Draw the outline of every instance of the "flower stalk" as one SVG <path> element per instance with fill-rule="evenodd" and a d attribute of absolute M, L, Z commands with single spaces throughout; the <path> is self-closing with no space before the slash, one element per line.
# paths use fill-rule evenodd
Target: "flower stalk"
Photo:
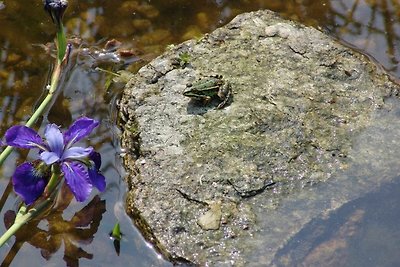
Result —
<path fill-rule="evenodd" d="M 36 217 L 46 208 L 51 204 L 53 200 L 49 198 L 47 198 L 42 202 L 34 208 L 30 209 L 27 213 L 26 210 L 26 206 L 24 205 L 21 207 L 13 224 L 0 238 L 0 247 L 2 247 L 20 228 L 27 223 L 32 219 Z"/>
<path fill-rule="evenodd" d="M 45 112 L 53 102 L 64 70 L 69 61 L 72 45 L 67 43 L 62 22 L 63 15 L 68 5 L 68 0 L 43 0 L 45 9 L 50 15 L 53 22 L 56 26 L 56 41 L 57 54 L 56 63 L 52 73 L 50 83 L 46 88 L 49 92 L 25 124 L 10 127 L 5 134 L 5 141 L 0 143 L 7 146 L 0 155 L 0 166 L 11 153 L 14 147 L 25 149 L 39 149 L 39 159 L 33 161 L 20 164 L 16 169 L 11 180 L 15 193 L 21 197 L 23 201 L 13 223 L 0 238 L 0 248 L 24 225 L 40 216 L 53 205 L 60 190 L 60 183 L 65 182 L 77 201 L 81 202 L 86 201 L 94 187 L 103 192 L 106 186 L 105 177 L 100 173 L 101 155 L 91 147 L 73 146 L 91 133 L 100 123 L 96 120 L 84 117 L 78 119 L 63 133 L 56 124 L 48 124 L 45 129 L 43 139 L 32 127 L 35 123 Z M 119 225 L 116 233 L 118 237 Z"/>
<path fill-rule="evenodd" d="M 52 74 L 51 81 L 49 87 L 49 91 L 46 97 L 35 111 L 31 117 L 24 125 L 28 127 L 32 127 L 39 117 L 41 116 L 52 101 L 60 79 L 63 66 L 65 66 L 68 62 L 70 54 L 72 47 L 70 44 L 67 45 L 64 29 L 62 22 L 63 15 L 68 5 L 68 1 L 64 0 L 59 1 L 55 0 L 45 0 L 44 3 L 45 10 L 49 13 L 53 22 L 55 23 L 57 31 L 56 37 L 57 55 L 57 61 L 56 66 Z M 0 155 L 0 165 L 2 165 L 7 158 L 12 152 L 13 148 L 9 146 L 7 146 Z"/>
<path fill-rule="evenodd" d="M 57 33 L 56 34 L 56 41 L 58 53 L 57 56 L 58 62 L 60 65 L 64 57 L 66 48 L 66 39 L 62 22 L 63 17 L 66 9 L 68 5 L 68 1 L 64 0 L 45 0 L 44 3 L 44 7 L 45 9 L 49 14 L 53 22 L 56 26 Z"/>
<path fill-rule="evenodd" d="M 50 196 L 46 198 L 41 202 L 28 210 L 27 209 L 27 205 L 22 204 L 17 214 L 14 222 L 11 226 L 0 238 L 0 247 L 2 247 L 20 228 L 31 220 L 35 218 L 42 213 L 45 209 L 49 207 L 50 204 L 54 202 L 54 199 L 57 192 L 56 190 L 53 190 Z M 54 180 L 58 180 L 60 175 L 53 172 L 51 180 L 54 176 Z"/>
<path fill-rule="evenodd" d="M 59 29 L 56 34 L 57 51 L 58 57 L 57 55 L 58 65 L 60 65 L 61 64 L 65 55 L 67 46 L 67 43 L 65 34 L 63 24 L 61 24 Z"/>
<path fill-rule="evenodd" d="M 44 112 L 52 101 L 59 83 L 61 75 L 62 69 L 68 62 L 72 46 L 68 44 L 65 51 L 63 60 L 57 64 L 52 74 L 51 81 L 48 93 L 37 109 L 35 111 L 30 118 L 24 125 L 31 128 L 38 119 Z M 7 158 L 11 153 L 13 149 L 11 146 L 7 146 L 0 155 L 0 165 L 2 165 Z"/>
<path fill-rule="evenodd" d="M 0 238 L 0 248 L 24 225 L 41 214 L 50 207 L 59 191 L 59 185 L 61 181 L 65 181 L 77 200 L 83 202 L 89 197 L 92 187 L 96 187 L 100 191 L 105 191 L 105 177 L 100 173 L 101 157 L 93 148 L 73 147 L 71 146 L 91 133 L 91 132 L 100 122 L 84 117 L 79 119 L 63 134 L 56 125 L 50 124 L 46 127 L 44 140 L 31 128 L 50 106 L 54 99 L 64 69 L 68 63 L 71 51 L 73 45 L 67 43 L 62 19 L 69 2 L 65 0 L 43 0 L 45 9 L 50 15 L 53 22 L 56 26 L 56 41 L 57 54 L 56 63 L 51 78 L 50 83 L 47 87 L 48 93 L 24 126 L 13 126 L 6 132 L 5 137 L 7 146 L 0 155 L 0 165 L 2 165 L 15 147 L 28 149 L 39 148 L 40 159 L 32 162 L 25 162 L 17 167 L 12 179 L 14 190 L 24 201 L 21 206 L 12 225 Z"/>
<path fill-rule="evenodd" d="M 52 175 L 46 187 L 45 188 L 43 195 L 44 197 L 48 197 L 49 196 L 51 192 L 53 192 L 55 188 L 56 188 L 60 181 L 60 177 L 61 173 L 60 169 L 58 165 L 52 165 L 51 167 L 52 171 Z"/>
<path fill-rule="evenodd" d="M 44 112 L 48 107 L 52 101 L 60 80 L 61 75 L 63 67 L 68 64 L 70 54 L 72 47 L 71 43 L 67 45 L 66 38 L 62 21 L 63 16 L 66 9 L 68 5 L 68 1 L 64 0 L 44 0 L 44 8 L 49 14 L 53 22 L 56 26 L 57 31 L 56 36 L 57 57 L 56 66 L 51 77 L 50 85 L 48 86 L 49 90 L 47 95 L 35 111 L 31 117 L 24 125 L 28 127 L 32 127 L 37 120 Z M 14 148 L 7 146 L 0 155 L 0 164 L 1 166 L 11 153 Z"/>

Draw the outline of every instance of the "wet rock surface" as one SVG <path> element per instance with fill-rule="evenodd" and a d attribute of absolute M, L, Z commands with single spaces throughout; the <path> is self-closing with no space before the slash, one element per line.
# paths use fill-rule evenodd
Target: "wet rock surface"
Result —
<path fill-rule="evenodd" d="M 204 266 L 257 266 L 270 264 L 277 250 L 306 223 L 319 214 L 336 208 L 380 183 L 394 177 L 388 166 L 393 163 L 400 145 L 391 141 L 397 132 L 397 125 L 388 120 L 384 125 L 375 126 L 378 117 L 388 113 L 397 121 L 396 101 L 385 101 L 390 97 L 397 96 L 399 87 L 378 71 L 367 58 L 341 45 L 317 30 L 283 19 L 268 10 L 239 15 L 233 21 L 198 40 L 192 40 L 173 47 L 141 69 L 126 86 L 119 108 L 122 130 L 122 145 L 126 150 L 124 162 L 128 175 L 127 210 L 143 233 L 165 256 L 174 261 L 185 261 Z M 211 75 L 222 75 L 224 81 L 231 85 L 233 96 L 223 108 L 216 109 L 221 100 L 215 97 L 207 103 L 183 96 L 188 84 Z M 379 147 L 369 144 L 377 139 Z M 385 151 L 378 153 L 372 152 L 384 147 Z"/>

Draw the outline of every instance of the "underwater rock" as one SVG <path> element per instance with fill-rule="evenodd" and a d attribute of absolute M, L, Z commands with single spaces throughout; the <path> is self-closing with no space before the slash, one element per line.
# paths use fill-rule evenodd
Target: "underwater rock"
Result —
<path fill-rule="evenodd" d="M 394 83 L 364 56 L 346 47 L 315 29 L 282 18 L 270 11 L 258 11 L 237 16 L 233 21 L 198 40 L 190 40 L 173 47 L 141 69 L 126 86 L 119 108 L 122 136 L 122 145 L 125 149 L 124 162 L 127 172 L 127 210 L 145 237 L 167 258 L 176 262 L 183 260 L 201 266 L 261 266 L 270 265 L 276 252 L 312 218 L 335 209 L 397 175 L 398 170 L 392 170 L 400 153 L 398 118 L 400 114 L 396 100 L 400 87 Z M 221 96 L 222 84 L 229 84 L 232 93 L 223 108 L 216 108 L 225 99 Z M 200 226 L 205 216 L 214 218 L 211 226 Z M 198 85 L 198 81 L 210 77 L 222 77 L 203 84 Z M 217 209 L 211 203 L 219 203 Z"/>

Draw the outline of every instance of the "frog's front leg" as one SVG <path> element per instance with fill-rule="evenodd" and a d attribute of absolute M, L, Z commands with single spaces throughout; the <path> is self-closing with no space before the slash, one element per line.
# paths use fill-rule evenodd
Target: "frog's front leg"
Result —
<path fill-rule="evenodd" d="M 226 81 L 220 90 L 219 90 L 217 94 L 220 99 L 222 102 L 218 104 L 217 109 L 220 109 L 224 107 L 230 99 L 232 94 L 232 92 L 230 84 L 227 82 Z"/>
<path fill-rule="evenodd" d="M 203 105 L 205 105 L 209 103 L 212 99 L 212 97 L 208 96 L 204 96 L 201 98 L 203 102 Z"/>

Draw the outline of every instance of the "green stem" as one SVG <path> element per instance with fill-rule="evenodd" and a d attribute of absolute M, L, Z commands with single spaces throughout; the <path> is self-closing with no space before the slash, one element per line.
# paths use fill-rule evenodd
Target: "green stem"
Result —
<path fill-rule="evenodd" d="M 31 117 L 26 123 L 25 126 L 32 127 L 37 120 L 43 113 L 51 102 L 58 85 L 60 79 L 61 73 L 62 68 L 64 63 L 68 61 L 70 49 L 67 49 L 67 45 L 66 38 L 64 30 L 64 26 L 61 22 L 58 28 L 56 34 L 57 56 L 57 63 L 55 68 L 52 74 L 49 91 L 48 94 L 37 109 L 35 111 Z M 0 166 L 1 166 L 14 149 L 8 145 L 0 155 Z"/>
<path fill-rule="evenodd" d="M 23 225 L 27 223 L 32 219 L 36 217 L 54 201 L 54 198 L 57 192 L 58 191 L 53 189 L 56 187 L 52 187 L 50 192 L 49 190 L 50 196 L 46 198 L 36 206 L 32 208 L 27 211 L 27 205 L 22 205 L 17 214 L 15 220 L 13 224 L 0 238 L 0 247 L 2 247 L 8 239 L 12 237 Z M 59 179 L 60 173 L 58 168 L 53 168 L 56 170 L 52 174 L 50 181 L 58 181 Z"/>
<path fill-rule="evenodd" d="M 45 98 L 28 121 L 26 122 L 25 126 L 30 127 L 34 126 L 33 125 L 48 106 L 52 99 L 54 94 L 55 88 L 56 88 L 58 83 L 58 79 L 54 79 L 54 82 L 52 82 L 48 95 Z M 7 158 L 11 153 L 13 151 L 13 147 L 9 146 L 7 146 L 0 155 L 0 165 L 2 165 Z"/>
<path fill-rule="evenodd" d="M 2 247 L 22 226 L 41 213 L 53 200 L 50 196 L 42 202 L 35 208 L 30 209 L 26 214 L 25 211 L 26 207 L 22 206 L 16 217 L 14 224 L 0 237 L 0 247 Z"/>
<path fill-rule="evenodd" d="M 61 62 L 58 62 L 52 74 L 50 86 L 48 94 L 26 123 L 25 126 L 30 127 L 34 126 L 33 125 L 37 120 L 44 112 L 51 102 L 53 98 L 55 92 L 58 86 L 61 74 L 61 70 L 63 61 L 59 61 Z M 2 165 L 6 159 L 11 153 L 13 151 L 13 147 L 7 146 L 0 155 L 0 165 Z M 68 54 L 67 57 L 69 56 Z"/>
<path fill-rule="evenodd" d="M 10 155 L 13 149 L 13 147 L 7 146 L 2 152 L 0 155 L 0 165 L 2 165 L 7 157 Z"/>
<path fill-rule="evenodd" d="M 61 172 L 60 168 L 57 164 L 53 164 L 51 167 L 51 170 L 52 174 L 50 179 L 48 183 L 45 188 L 43 195 L 44 197 L 48 197 L 54 190 L 59 183 L 60 181 L 59 176 L 60 178 Z"/>
<path fill-rule="evenodd" d="M 57 30 L 56 37 L 57 42 L 58 58 L 58 62 L 60 65 L 63 60 L 65 54 L 66 48 L 66 39 L 64 31 L 64 28 L 62 23 L 60 23 L 60 25 Z"/>
<path fill-rule="evenodd" d="M 117 73 L 111 71 L 98 67 L 96 67 L 95 70 L 97 71 L 101 71 L 108 74 L 118 77 L 122 76 L 121 75 Z"/>
<path fill-rule="evenodd" d="M 59 23 L 56 35 L 57 55 L 57 64 L 52 74 L 49 91 L 47 95 L 35 111 L 31 117 L 24 125 L 31 128 L 33 125 L 49 106 L 52 101 L 60 80 L 61 72 L 64 62 L 68 62 L 70 48 L 67 52 L 67 44 L 63 24 Z M 52 172 L 49 184 L 47 188 L 51 195 L 46 198 L 35 207 L 26 212 L 26 207 L 24 204 L 20 209 L 13 224 L 0 238 L 0 247 L 2 247 L 7 240 L 13 235 L 25 224 L 40 214 L 49 204 L 53 202 L 57 190 L 54 190 L 56 187 L 60 173 L 59 169 Z M 13 150 L 13 147 L 7 146 L 0 155 L 0 164 L 1 166 Z"/>

